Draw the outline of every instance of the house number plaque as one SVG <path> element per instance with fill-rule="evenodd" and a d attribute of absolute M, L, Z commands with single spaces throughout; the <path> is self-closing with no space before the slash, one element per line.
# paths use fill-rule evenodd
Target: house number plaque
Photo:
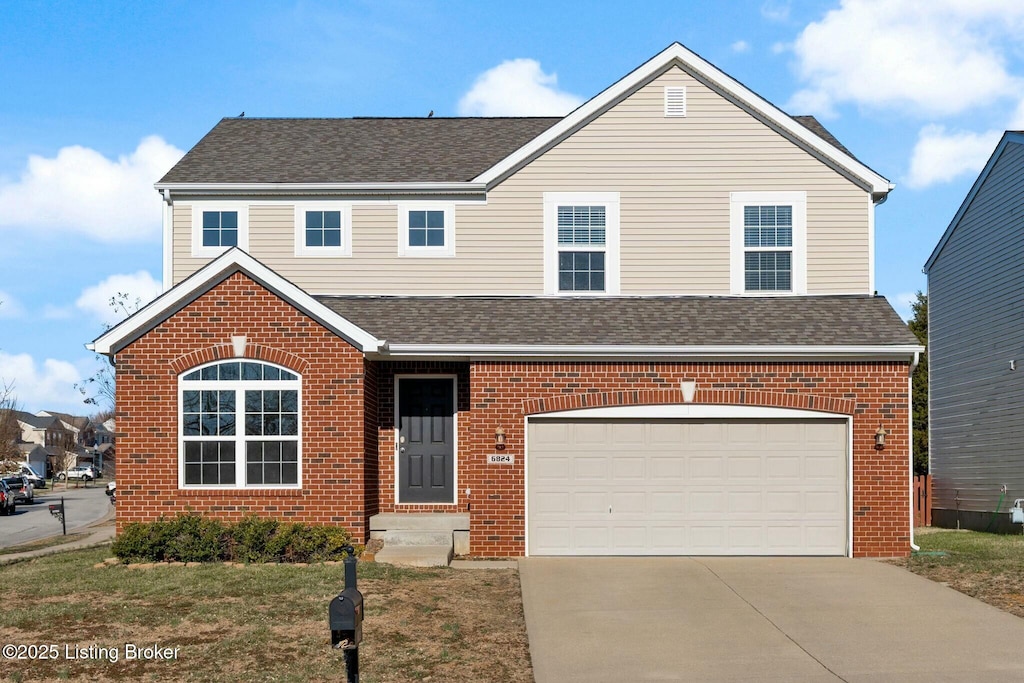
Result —
<path fill-rule="evenodd" d="M 514 456 L 510 454 L 500 453 L 495 453 L 491 454 L 488 454 L 488 464 L 507 465 L 514 464 Z"/>

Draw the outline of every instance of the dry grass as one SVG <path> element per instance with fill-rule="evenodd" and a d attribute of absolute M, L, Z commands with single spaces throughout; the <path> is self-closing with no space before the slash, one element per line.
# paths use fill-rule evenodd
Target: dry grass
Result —
<path fill-rule="evenodd" d="M 0 568 L 0 642 L 24 645 L 57 644 L 62 655 L 55 660 L 31 661 L 0 660 L 0 674 L 10 681 L 88 680 L 93 681 L 297 681 L 344 680 L 343 653 L 330 649 L 326 605 L 343 584 L 342 566 L 299 567 L 278 565 L 129 568 L 123 566 L 92 568 L 110 552 L 102 549 L 70 552 Z M 365 604 L 364 641 L 360 651 L 360 678 L 364 683 L 414 681 L 533 681 L 516 570 L 404 569 L 361 563 L 359 585 Z M 123 661 L 124 643 L 180 648 L 174 661 Z M 118 649 L 122 660 L 66 660 L 63 646 L 86 648 L 93 645 Z"/>
<path fill-rule="evenodd" d="M 1020 617 L 1024 617 L 1024 535 L 1002 535 L 978 532 L 928 529 L 915 534 L 915 540 L 922 550 L 906 560 L 892 561 L 913 572 L 949 586 L 961 592 Z"/>

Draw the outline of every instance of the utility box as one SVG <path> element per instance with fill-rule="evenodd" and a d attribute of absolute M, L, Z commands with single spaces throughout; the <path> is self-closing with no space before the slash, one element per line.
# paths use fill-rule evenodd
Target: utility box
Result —
<path fill-rule="evenodd" d="M 360 592 L 355 588 L 346 588 L 330 602 L 329 609 L 329 624 L 331 632 L 332 646 L 339 649 L 357 649 L 362 640 L 363 598 Z"/>
<path fill-rule="evenodd" d="M 1024 524 L 1024 499 L 1016 499 L 1014 505 L 1010 510 L 1011 522 L 1015 524 Z"/>

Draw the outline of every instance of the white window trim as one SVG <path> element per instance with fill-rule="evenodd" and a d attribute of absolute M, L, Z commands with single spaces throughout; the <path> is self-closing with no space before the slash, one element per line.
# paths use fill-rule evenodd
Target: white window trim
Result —
<path fill-rule="evenodd" d="M 332 202 L 310 202 L 296 203 L 294 209 L 294 256 L 299 257 L 350 257 L 352 253 L 351 243 L 352 207 L 351 203 Z M 307 211 L 339 211 L 341 215 L 341 246 L 306 246 L 306 229 L 305 220 Z"/>
<path fill-rule="evenodd" d="M 620 290 L 620 192 L 545 192 L 543 196 L 544 214 L 544 293 L 548 295 L 571 296 L 595 296 L 618 295 Z M 557 210 L 560 205 L 604 205 L 606 210 L 605 243 L 605 292 L 558 291 L 558 247 Z"/>
<path fill-rule="evenodd" d="M 757 192 L 730 192 L 730 286 L 732 295 L 753 296 L 774 296 L 807 295 L 806 217 L 807 201 L 805 191 L 761 191 Z M 791 291 L 746 291 L 745 286 L 744 207 L 751 205 L 774 205 L 791 205 L 793 215 L 793 231 Z"/>
<path fill-rule="evenodd" d="M 413 257 L 442 258 L 455 256 L 455 204 L 451 202 L 399 202 L 398 207 L 398 256 L 403 257 Z M 409 211 L 438 211 L 444 211 L 445 231 L 445 243 L 444 247 L 410 246 L 408 242 L 409 232 Z"/>
<path fill-rule="evenodd" d="M 248 211 L 248 204 L 243 202 L 199 202 L 191 204 L 192 220 L 192 241 L 191 256 L 196 257 L 217 257 L 232 247 L 204 247 L 202 241 L 203 237 L 202 216 L 204 211 L 236 211 L 238 215 L 238 247 L 247 253 L 249 248 Z"/>
<path fill-rule="evenodd" d="M 302 376 L 290 369 L 275 364 L 248 358 L 237 358 L 238 362 L 256 362 L 278 368 L 296 375 L 297 380 L 184 380 L 185 376 L 197 370 L 232 360 L 222 359 L 187 369 L 179 375 L 176 412 L 178 424 L 178 489 L 194 490 L 296 490 L 302 488 L 303 475 L 302 430 L 304 410 L 302 388 Z M 297 390 L 299 408 L 297 442 L 297 484 L 276 484 L 246 485 L 246 461 L 244 423 L 244 390 L 255 388 L 277 390 L 284 389 Z M 183 393 L 186 390 L 236 390 L 236 435 L 226 438 L 210 438 L 211 442 L 234 440 L 236 444 L 235 452 L 236 482 L 232 485 L 185 485 L 185 451 L 184 422 L 182 417 Z"/>

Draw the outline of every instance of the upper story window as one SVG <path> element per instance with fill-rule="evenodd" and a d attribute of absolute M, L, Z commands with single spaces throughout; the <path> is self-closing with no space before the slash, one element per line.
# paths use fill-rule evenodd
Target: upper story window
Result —
<path fill-rule="evenodd" d="M 182 487 L 250 488 L 255 487 L 297 487 L 300 481 L 300 461 L 301 381 L 298 375 L 280 367 L 260 362 L 235 360 L 211 364 L 184 374 L 179 381 L 180 424 L 179 481 Z"/>
<path fill-rule="evenodd" d="M 415 256 L 438 257 L 454 256 L 454 204 L 402 204 L 399 208 L 399 256 Z"/>
<path fill-rule="evenodd" d="M 351 205 L 336 202 L 301 203 L 295 206 L 295 256 L 323 256 L 328 257 L 351 256 Z"/>
<path fill-rule="evenodd" d="M 217 256 L 233 246 L 248 250 L 248 211 L 246 205 L 235 202 L 218 202 L 216 203 L 197 203 L 192 205 L 192 255 L 200 257 Z"/>
<path fill-rule="evenodd" d="M 736 192 L 731 194 L 731 288 L 733 294 L 806 294 L 806 192 Z"/>
<path fill-rule="evenodd" d="M 545 294 L 617 294 L 619 290 L 619 193 L 544 193 L 545 245 Z"/>

